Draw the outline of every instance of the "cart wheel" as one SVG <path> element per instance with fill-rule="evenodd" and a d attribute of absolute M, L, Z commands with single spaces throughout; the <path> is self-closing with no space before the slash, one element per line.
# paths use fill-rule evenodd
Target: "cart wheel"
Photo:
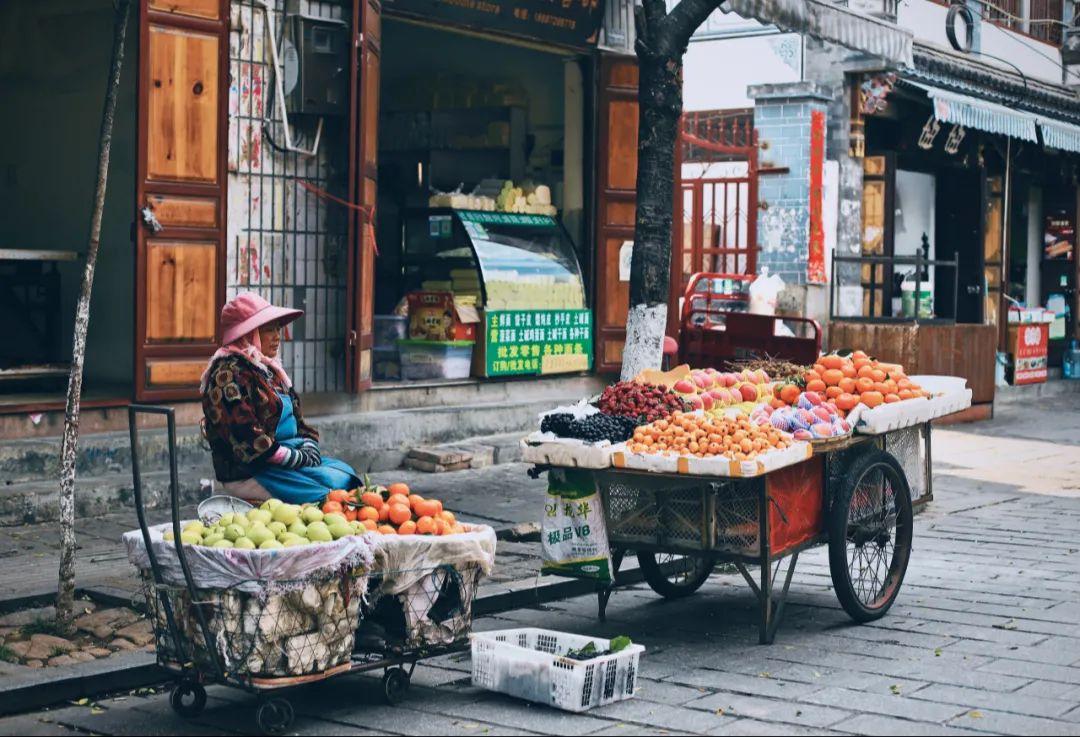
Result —
<path fill-rule="evenodd" d="M 715 565 L 715 559 L 709 555 L 696 556 L 662 553 L 638 552 L 637 556 L 642 573 L 646 581 L 653 591 L 668 599 L 674 599 L 688 596 L 694 593 L 704 584 L 711 574 Z"/>
<path fill-rule="evenodd" d="M 186 719 L 195 718 L 203 712 L 207 701 L 207 695 L 203 686 L 195 682 L 185 680 L 177 683 L 170 695 L 170 704 L 176 714 Z"/>
<path fill-rule="evenodd" d="M 382 680 L 384 696 L 387 703 L 391 705 L 395 705 L 401 702 L 410 686 L 410 678 L 407 672 L 401 668 L 396 667 L 388 669 L 385 673 Z"/>
<path fill-rule="evenodd" d="M 259 728 L 264 734 L 279 734 L 287 730 L 292 724 L 294 720 L 294 711 L 290 702 L 282 698 L 272 698 L 260 703 L 256 713 L 256 721 Z"/>
<path fill-rule="evenodd" d="M 913 520 L 910 490 L 904 471 L 894 457 L 883 451 L 873 451 L 853 459 L 837 490 L 830 509 L 828 522 L 830 573 L 839 602 L 852 619 L 861 623 L 879 619 L 887 613 L 899 592 L 909 562 L 913 533 Z"/>

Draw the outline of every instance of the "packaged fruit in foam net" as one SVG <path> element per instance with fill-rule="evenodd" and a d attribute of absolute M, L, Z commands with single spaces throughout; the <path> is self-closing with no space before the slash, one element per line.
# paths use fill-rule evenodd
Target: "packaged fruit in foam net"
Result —
<path fill-rule="evenodd" d="M 863 351 L 833 353 L 822 355 L 811 369 L 803 375 L 803 387 L 794 382 L 776 385 L 773 406 L 784 405 L 794 405 L 804 390 L 814 392 L 835 403 L 839 411 L 845 415 L 860 404 L 873 408 L 882 404 L 927 398 L 931 395 L 908 378 L 902 366 L 879 361 L 870 357 Z"/>
<path fill-rule="evenodd" d="M 685 365 L 667 372 L 643 372 L 635 381 L 649 380 L 669 388 L 687 403 L 689 408 L 710 411 L 716 411 L 736 407 L 748 412 L 756 403 L 771 398 L 772 390 L 768 374 L 762 370 L 745 369 L 739 372 L 721 372 L 713 368 L 693 369 Z"/>
<path fill-rule="evenodd" d="M 703 458 L 720 456 L 739 461 L 751 460 L 769 451 L 786 449 L 793 441 L 793 436 L 768 424 L 758 424 L 746 416 L 720 417 L 704 414 L 678 412 L 667 419 L 637 428 L 626 447 L 631 453 L 688 456 Z"/>
<path fill-rule="evenodd" d="M 783 432 L 790 432 L 796 440 L 817 440 L 844 436 L 852 433 L 852 427 L 834 401 L 824 400 L 817 392 L 808 391 L 800 394 L 793 406 L 774 406 L 770 404 L 759 405 L 751 415 L 751 420 L 759 425 L 768 425 Z"/>

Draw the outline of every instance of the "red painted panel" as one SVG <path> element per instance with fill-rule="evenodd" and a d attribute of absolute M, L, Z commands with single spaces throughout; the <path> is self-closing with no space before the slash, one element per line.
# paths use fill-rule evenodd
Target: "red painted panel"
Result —
<path fill-rule="evenodd" d="M 807 269 L 808 283 L 823 284 L 827 281 L 825 265 L 823 220 L 823 173 L 825 150 L 825 113 L 819 110 L 811 112 L 810 141 L 809 234 Z"/>
<path fill-rule="evenodd" d="M 823 478 L 823 456 L 815 456 L 805 462 L 770 473 L 767 477 L 767 490 L 770 501 L 769 505 L 770 549 L 774 556 L 794 548 L 818 535 L 824 529 Z"/>

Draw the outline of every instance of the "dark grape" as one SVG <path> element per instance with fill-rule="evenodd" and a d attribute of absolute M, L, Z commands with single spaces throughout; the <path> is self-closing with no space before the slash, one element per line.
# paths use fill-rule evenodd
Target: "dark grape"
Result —
<path fill-rule="evenodd" d="M 541 423 L 541 432 L 550 432 L 560 437 L 580 439 L 590 442 L 598 442 L 606 440 L 615 443 L 622 442 L 632 437 L 634 429 L 640 424 L 636 418 L 620 417 L 600 413 L 594 414 L 579 420 L 566 413 L 545 415 Z"/>

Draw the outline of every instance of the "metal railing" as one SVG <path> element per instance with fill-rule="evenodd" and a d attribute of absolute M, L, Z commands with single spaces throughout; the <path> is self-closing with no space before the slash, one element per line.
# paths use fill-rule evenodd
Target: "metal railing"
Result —
<path fill-rule="evenodd" d="M 956 321 L 959 283 L 957 260 L 928 259 L 921 256 L 887 256 L 864 255 L 860 256 L 833 256 L 832 263 L 829 302 L 830 321 L 838 319 L 855 322 L 901 323 L 909 322 L 949 324 Z M 923 285 L 941 283 L 938 269 L 952 269 L 952 300 L 949 316 L 943 317 L 935 310 L 935 294 L 923 298 Z M 894 277 L 899 267 L 914 266 L 914 287 L 911 314 L 906 314 L 901 291 L 901 314 L 897 315 L 893 306 L 894 290 Z M 838 290 L 845 288 L 857 287 L 861 289 L 859 314 L 837 314 Z M 858 277 L 855 283 L 847 282 L 842 284 L 839 279 L 839 268 L 845 265 L 858 266 Z M 869 284 L 863 275 L 865 266 L 870 266 Z M 930 269 L 934 269 L 934 279 L 923 278 L 923 273 L 930 273 Z M 870 295 L 869 307 L 863 297 L 867 290 Z M 878 267 L 882 267 L 880 280 L 878 276 Z"/>

